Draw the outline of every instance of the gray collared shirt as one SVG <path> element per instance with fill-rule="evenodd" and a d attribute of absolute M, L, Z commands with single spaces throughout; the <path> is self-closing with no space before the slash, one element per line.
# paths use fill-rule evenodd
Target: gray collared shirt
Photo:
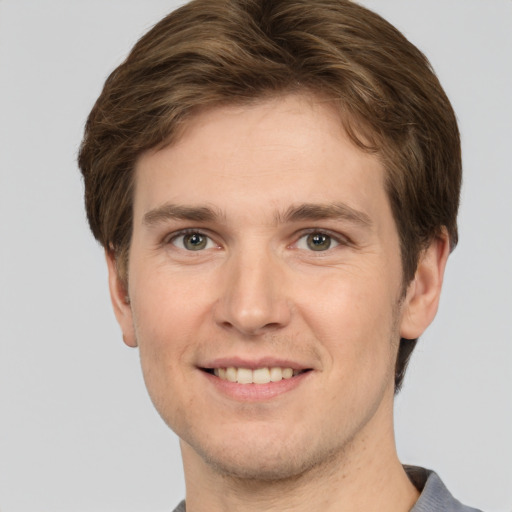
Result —
<path fill-rule="evenodd" d="M 420 467 L 410 466 L 404 466 L 405 471 L 411 481 L 421 493 L 418 500 L 410 512 L 482 512 L 477 509 L 465 506 L 453 497 L 436 473 L 432 471 Z"/>
<path fill-rule="evenodd" d="M 421 493 L 418 500 L 410 512 L 481 512 L 479 510 L 465 506 L 455 499 L 447 489 L 439 477 L 435 472 L 418 467 L 412 466 L 403 466 L 411 481 Z M 174 512 L 186 512 L 185 501 L 182 501 L 174 510 Z"/>

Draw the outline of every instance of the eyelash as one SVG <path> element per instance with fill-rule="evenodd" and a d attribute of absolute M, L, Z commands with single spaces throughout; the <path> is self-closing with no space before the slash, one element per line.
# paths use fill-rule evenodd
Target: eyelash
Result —
<path fill-rule="evenodd" d="M 201 230 L 195 229 L 184 229 L 166 236 L 163 241 L 164 245 L 174 244 L 179 238 L 185 237 L 188 235 L 198 235 L 207 239 L 211 243 L 218 247 L 218 246 L 208 234 Z M 182 249 L 186 250 L 183 246 Z M 189 252 L 194 252 L 193 250 Z"/>
<path fill-rule="evenodd" d="M 329 246 L 326 250 L 320 251 L 315 251 L 311 249 L 310 252 L 325 252 L 339 246 L 346 246 L 351 245 L 351 241 L 345 236 L 338 233 L 334 233 L 328 230 L 311 228 L 307 230 L 301 230 L 295 237 L 295 241 L 288 246 L 296 248 L 300 241 L 313 234 L 327 237 L 336 244 L 334 247 Z M 175 243 L 179 238 L 189 235 L 198 235 L 208 239 L 207 243 L 213 243 L 216 247 L 220 246 L 213 239 L 212 237 L 203 230 L 197 229 L 184 229 L 166 236 L 163 241 L 163 245 L 169 245 L 169 244 L 177 246 Z M 195 252 L 192 250 L 188 250 L 181 246 L 180 248 L 189 252 Z M 305 248 L 299 248 L 299 250 L 308 250 Z"/>
<path fill-rule="evenodd" d="M 311 229 L 301 231 L 300 235 L 292 245 L 297 247 L 299 243 L 302 239 L 306 239 L 310 235 L 315 235 L 326 236 L 333 242 L 337 245 L 329 246 L 326 250 L 320 251 L 315 251 L 311 249 L 310 252 L 326 252 L 335 248 L 339 246 L 347 246 L 351 244 L 351 241 L 345 236 L 338 233 L 334 233 L 328 230 L 311 228 Z"/>

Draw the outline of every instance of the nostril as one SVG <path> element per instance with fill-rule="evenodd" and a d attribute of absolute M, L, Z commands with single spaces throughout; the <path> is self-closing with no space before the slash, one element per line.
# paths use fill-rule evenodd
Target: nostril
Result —
<path fill-rule="evenodd" d="M 249 337 L 258 337 L 264 334 L 271 333 L 280 330 L 283 326 L 280 322 L 272 322 L 260 324 L 256 323 L 250 323 L 246 321 L 242 321 L 237 323 L 234 322 L 224 321 L 219 324 L 223 329 L 228 330 L 234 330 L 244 334 Z"/>

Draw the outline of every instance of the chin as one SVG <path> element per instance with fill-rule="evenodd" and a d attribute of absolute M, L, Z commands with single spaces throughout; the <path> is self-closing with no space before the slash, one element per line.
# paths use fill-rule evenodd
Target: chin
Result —
<path fill-rule="evenodd" d="M 284 460 L 280 457 L 260 457 L 255 454 L 251 454 L 250 459 L 244 458 L 244 460 L 232 457 L 210 457 L 206 456 L 202 459 L 217 472 L 231 478 L 242 480 L 247 480 L 265 482 L 274 481 L 272 482 L 297 479 L 303 474 L 309 471 L 315 464 L 311 464 L 309 461 L 286 458 L 288 459 Z"/>
<path fill-rule="evenodd" d="M 232 439 L 227 443 L 213 446 L 204 444 L 186 443 L 212 470 L 229 478 L 251 481 L 254 485 L 257 481 L 264 482 L 274 482 L 296 480 L 306 473 L 311 474 L 311 470 L 330 467 L 338 463 L 338 454 L 344 449 L 330 450 L 323 446 L 301 439 L 273 439 L 263 436 L 258 439 L 247 437 L 235 445 Z"/>

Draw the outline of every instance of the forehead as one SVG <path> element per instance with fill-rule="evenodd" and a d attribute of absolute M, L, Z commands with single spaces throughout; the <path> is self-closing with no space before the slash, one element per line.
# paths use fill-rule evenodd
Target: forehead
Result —
<path fill-rule="evenodd" d="M 135 215 L 164 202 L 195 204 L 208 203 L 223 210 L 243 206 L 249 207 L 254 203 L 286 207 L 293 203 L 312 202 L 316 203 L 343 202 L 354 208 L 373 210 L 372 202 L 383 199 L 384 187 L 383 167 L 376 156 L 362 151 L 347 136 L 338 110 L 328 102 L 311 95 L 289 95 L 242 106 L 221 106 L 199 113 L 188 121 L 178 141 L 162 149 L 149 151 L 141 156 L 136 167 Z"/>

